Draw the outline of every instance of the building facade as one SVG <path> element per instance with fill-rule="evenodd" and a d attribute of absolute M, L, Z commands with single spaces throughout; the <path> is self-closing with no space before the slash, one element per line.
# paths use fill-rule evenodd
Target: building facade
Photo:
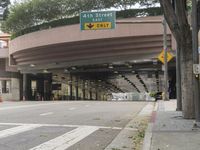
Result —
<path fill-rule="evenodd" d="M 9 47 L 10 35 L 6 34 L 0 34 L 0 95 L 2 100 L 20 100 L 21 98 L 21 83 L 19 82 L 22 82 L 21 74 L 19 72 L 16 67 L 13 67 L 9 65 Z"/>

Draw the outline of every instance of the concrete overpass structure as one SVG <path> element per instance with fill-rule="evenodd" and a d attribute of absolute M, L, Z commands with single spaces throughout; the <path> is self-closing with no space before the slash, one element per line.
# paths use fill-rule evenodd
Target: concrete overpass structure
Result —
<path fill-rule="evenodd" d="M 97 89 L 104 89 L 104 94 L 106 91 L 113 92 L 129 92 L 134 91 L 138 92 L 161 91 L 162 83 L 161 63 L 156 60 L 163 47 L 163 32 L 162 19 L 161 15 L 156 17 L 133 18 L 117 20 L 117 24 L 116 29 L 112 30 L 84 31 L 80 31 L 80 27 L 79 24 L 47 29 L 27 34 L 16 38 L 10 42 L 9 54 L 10 58 L 10 64 L 16 66 L 20 72 L 24 74 L 24 95 L 31 95 L 31 88 L 32 84 L 37 87 L 44 97 L 44 93 L 48 93 L 47 99 L 50 98 L 51 85 L 54 81 L 58 81 L 63 84 L 67 85 L 64 89 L 72 99 L 73 94 L 76 98 L 81 97 L 85 99 L 86 95 L 85 90 L 85 83 L 90 86 L 88 90 L 88 99 L 96 96 L 96 99 L 99 99 Z M 168 29 L 167 37 L 168 48 L 173 51 L 176 48 L 175 41 L 170 31 Z M 124 87 L 116 82 L 119 78 L 125 82 Z M 36 80 L 41 86 L 39 87 L 31 80 Z M 169 64 L 172 66 L 175 64 L 171 63 Z M 30 89 L 29 92 L 25 89 Z M 47 85 L 43 83 L 45 81 Z"/>
<path fill-rule="evenodd" d="M 115 61 L 127 61 L 131 60 L 155 58 L 162 49 L 163 45 L 162 36 L 163 31 L 162 22 L 162 17 L 147 17 L 145 18 L 131 18 L 117 21 L 117 26 L 115 30 L 82 31 L 80 31 L 79 24 L 48 29 L 24 35 L 17 38 L 11 41 L 10 46 L 10 50 L 9 52 L 12 59 L 12 65 L 18 65 L 21 70 L 27 70 L 31 64 L 35 64 L 37 69 L 52 68 L 63 66 L 74 66 L 103 63 L 107 63 Z M 175 43 L 171 34 L 168 29 L 168 46 L 173 49 L 175 48 Z M 53 65 L 56 61 L 57 64 Z M 37 66 L 38 63 L 41 67 Z"/>

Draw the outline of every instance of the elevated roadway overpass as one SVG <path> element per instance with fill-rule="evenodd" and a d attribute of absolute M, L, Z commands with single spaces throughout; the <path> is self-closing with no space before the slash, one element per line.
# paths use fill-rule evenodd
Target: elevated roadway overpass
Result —
<path fill-rule="evenodd" d="M 10 50 L 9 52 L 12 59 L 11 64 L 16 65 L 23 70 L 27 70 L 31 64 L 36 64 L 35 68 L 31 68 L 31 70 L 36 69 L 47 69 L 63 67 L 70 66 L 78 66 L 90 64 L 109 63 L 116 61 L 127 61 L 134 60 L 149 59 L 156 58 L 162 49 L 163 45 L 163 35 L 162 17 L 148 17 L 144 18 L 131 18 L 117 21 L 116 29 L 112 30 L 84 31 L 80 31 L 80 27 L 79 24 L 60 27 L 54 28 L 49 29 L 31 33 L 21 36 L 11 41 L 10 46 Z M 168 47 L 174 49 L 175 49 L 175 43 L 172 35 L 168 29 Z"/>
<path fill-rule="evenodd" d="M 163 48 L 163 27 L 162 22 L 163 18 L 160 16 L 155 17 L 133 18 L 118 20 L 115 30 L 80 31 L 80 25 L 78 24 L 52 28 L 31 33 L 18 37 L 11 41 L 9 50 L 10 60 L 10 64 L 16 66 L 20 72 L 24 73 L 24 75 L 29 74 L 30 81 L 39 79 L 34 74 L 40 74 L 40 77 L 45 80 L 44 73 L 49 73 L 52 77 L 52 81 L 48 80 L 49 82 L 58 81 L 68 85 L 68 96 L 76 95 L 76 97 L 84 97 L 84 91 L 80 95 L 78 91 L 82 90 L 83 81 L 91 81 L 87 84 L 93 85 L 93 87 L 89 88 L 95 90 L 96 87 L 103 88 L 110 93 L 115 92 L 129 92 L 133 91 L 138 92 L 162 91 L 162 78 L 161 63 L 157 61 L 157 57 Z M 175 41 L 170 31 L 168 29 L 167 38 L 168 49 L 173 52 L 176 47 Z M 121 88 L 119 83 L 116 83 L 119 78 L 122 80 L 126 81 L 125 87 Z M 104 81 L 108 83 L 99 86 L 97 81 L 101 82 Z M 31 87 L 24 84 L 24 93 L 27 92 L 25 87 Z M 168 66 L 174 67 L 173 61 Z M 149 78 L 155 78 L 152 80 L 146 80 Z M 136 84 L 136 78 L 140 82 Z M 89 92 L 90 97 L 93 95 Z M 23 80 L 27 80 L 26 76 Z M 29 96 L 31 92 L 29 89 Z M 156 84 L 152 87 L 153 83 Z M 44 86 L 41 87 L 43 90 Z M 73 91 L 73 86 L 75 87 Z"/>

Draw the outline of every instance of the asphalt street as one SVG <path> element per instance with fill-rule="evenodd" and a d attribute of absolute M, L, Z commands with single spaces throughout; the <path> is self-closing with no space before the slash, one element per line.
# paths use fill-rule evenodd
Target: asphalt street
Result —
<path fill-rule="evenodd" d="M 90 101 L 62 101 L 46 102 L 6 102 L 0 103 L 0 150 L 74 150 L 101 150 L 105 149 L 128 123 L 130 121 L 139 114 L 142 109 L 147 105 L 147 102 L 112 102 Z"/>

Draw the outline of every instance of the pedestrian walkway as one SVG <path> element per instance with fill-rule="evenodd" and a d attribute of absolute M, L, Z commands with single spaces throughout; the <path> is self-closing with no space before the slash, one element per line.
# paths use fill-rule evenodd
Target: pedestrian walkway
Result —
<path fill-rule="evenodd" d="M 138 115 L 135 116 L 118 135 L 105 149 L 106 150 L 132 150 L 136 149 L 134 147 L 135 145 L 133 143 L 133 137 L 137 135 L 138 133 L 138 128 L 136 127 L 139 121 L 140 122 L 142 120 L 149 120 L 150 117 L 152 113 L 154 107 L 154 103 L 150 102 L 139 112 L 138 111 Z M 131 130 L 126 130 L 129 129 Z"/>
<path fill-rule="evenodd" d="M 154 114 L 153 119 L 151 124 L 153 128 L 149 129 L 152 133 L 150 150 L 200 150 L 200 129 L 195 128 L 193 127 L 194 123 L 194 120 L 189 120 L 183 119 L 182 114 L 181 112 L 177 112 L 176 109 L 176 100 L 172 100 L 168 101 L 158 101 L 158 105 L 157 110 Z"/>
<path fill-rule="evenodd" d="M 116 136 L 122 129 L 123 128 L 112 127 L 96 126 L 74 125 L 47 124 L 34 124 L 14 123 L 0 123 L 0 150 L 65 150 L 67 149 L 72 150 L 76 149 L 83 150 L 89 150 L 85 147 L 80 148 L 81 144 L 83 144 L 84 140 L 89 138 L 93 138 L 95 137 L 97 141 L 101 140 L 95 135 L 100 133 L 97 132 L 103 132 L 103 131 L 107 132 L 109 137 L 109 133 L 113 132 L 117 132 L 114 135 Z M 105 147 L 99 145 L 99 147 L 95 145 L 94 144 L 95 149 L 103 149 L 100 147 Z M 109 145 L 109 141 L 108 137 L 104 137 L 108 142 Z M 129 131 L 131 130 L 129 129 L 125 129 Z M 79 148 L 74 148 L 77 146 Z"/>

